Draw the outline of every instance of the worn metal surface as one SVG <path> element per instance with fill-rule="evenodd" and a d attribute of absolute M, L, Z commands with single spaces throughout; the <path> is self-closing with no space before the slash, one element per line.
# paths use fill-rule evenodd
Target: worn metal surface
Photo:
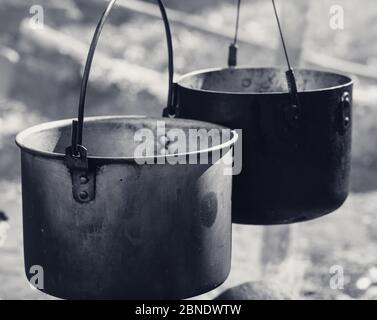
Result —
<path fill-rule="evenodd" d="M 96 175 L 94 200 L 84 203 L 76 200 L 72 194 L 72 179 L 70 171 L 65 162 L 64 149 L 70 145 L 70 120 L 51 123 L 30 129 L 18 136 L 17 141 L 22 150 L 23 219 L 25 255 L 25 267 L 28 271 L 32 265 L 41 265 L 44 269 L 44 292 L 61 298 L 78 299 L 86 298 L 103 299 L 175 299 L 191 297 L 214 289 L 225 280 L 230 270 L 231 246 L 231 199 L 232 177 L 223 175 L 224 164 L 137 165 L 132 156 L 135 148 L 134 133 L 141 128 L 156 129 L 156 119 L 137 117 L 98 117 L 86 119 L 84 141 L 88 151 L 89 168 L 93 169 Z M 186 131 L 191 128 L 215 128 L 219 126 L 193 121 L 165 119 L 168 128 L 180 128 Z M 223 157 L 228 160 L 233 152 L 227 150 Z M 213 148 L 202 152 L 211 154 Z M 237 138 L 227 143 L 232 145 Z M 32 276 L 27 272 L 28 279 Z"/>
<path fill-rule="evenodd" d="M 243 172 L 234 178 L 232 208 L 233 221 L 238 223 L 263 225 L 291 223 L 310 220 L 331 212 L 340 207 L 348 196 L 351 153 L 352 119 L 352 80 L 347 77 L 331 73 L 309 70 L 295 70 L 301 108 L 298 126 L 291 126 L 289 119 L 292 113 L 284 69 L 268 68 L 229 68 L 199 71 L 182 77 L 176 85 L 178 104 L 177 115 L 182 118 L 195 119 L 217 123 L 236 129 L 243 129 Z"/>

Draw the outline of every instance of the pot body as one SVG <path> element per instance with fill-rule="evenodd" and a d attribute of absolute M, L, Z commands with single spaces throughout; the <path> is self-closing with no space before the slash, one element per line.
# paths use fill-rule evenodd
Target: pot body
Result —
<path fill-rule="evenodd" d="M 224 166 L 220 163 L 215 165 L 211 164 L 147 164 L 141 165 L 131 160 L 95 158 L 89 158 L 89 166 L 95 169 L 95 200 L 85 203 L 77 202 L 72 195 L 72 177 L 62 157 L 52 157 L 37 153 L 22 147 L 22 177 L 24 242 L 26 275 L 29 279 L 34 275 L 29 272 L 34 265 L 42 266 L 44 271 L 44 292 L 61 298 L 74 299 L 178 299 L 190 297 L 212 290 L 225 280 L 230 270 L 231 248 L 231 199 L 232 177 L 223 174 Z M 50 147 L 55 150 L 69 141 L 69 123 L 64 127 L 38 138 L 55 138 L 57 147 Z M 105 119 L 102 126 L 109 131 L 120 131 L 119 136 L 123 135 L 125 126 L 134 130 L 135 126 L 131 120 L 110 122 Z M 100 137 L 90 137 L 97 132 L 91 129 L 97 120 L 93 120 L 91 125 L 86 129 L 86 140 L 101 143 Z M 57 132 L 67 131 L 66 137 L 56 138 Z M 233 156 L 231 150 L 223 158 Z M 115 142 L 117 134 L 112 134 Z"/>
<path fill-rule="evenodd" d="M 347 77 L 330 73 L 308 70 L 296 70 L 300 105 L 298 122 L 292 124 L 290 98 L 283 69 L 271 69 L 233 68 L 201 71 L 184 76 L 177 84 L 178 114 L 180 118 L 195 119 L 217 123 L 236 129 L 242 129 L 242 173 L 233 178 L 232 214 L 234 223 L 265 225 L 284 224 L 310 220 L 334 211 L 344 203 L 348 195 L 351 157 L 352 117 L 352 81 Z"/>

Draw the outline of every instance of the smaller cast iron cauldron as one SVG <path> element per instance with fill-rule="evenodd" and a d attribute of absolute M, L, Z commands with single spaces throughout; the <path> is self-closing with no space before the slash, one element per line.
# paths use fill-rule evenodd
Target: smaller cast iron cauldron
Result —
<path fill-rule="evenodd" d="M 32 278 L 30 271 L 33 266 L 40 265 L 44 270 L 44 292 L 61 298 L 76 299 L 182 299 L 210 291 L 223 282 L 229 274 L 231 257 L 231 198 L 232 176 L 224 173 L 232 159 L 232 148 L 237 139 L 236 133 L 222 137 L 224 128 L 214 124 L 178 119 L 158 119 L 134 116 L 84 118 L 84 105 L 89 72 L 99 34 L 115 0 L 112 0 L 99 23 L 90 50 L 83 78 L 78 121 L 65 120 L 44 124 L 25 130 L 17 136 L 17 144 L 21 149 L 22 161 L 23 215 L 25 264 L 27 278 Z M 197 144 L 187 144 L 185 140 L 177 140 L 179 150 L 190 148 L 177 154 L 160 154 L 172 129 L 177 130 L 188 138 L 190 130 L 197 129 L 202 136 L 205 132 L 218 133 L 218 144 L 213 141 L 204 148 Z M 153 141 L 147 140 L 146 144 L 153 147 L 147 154 L 134 152 L 141 145 L 135 142 L 135 134 L 141 130 L 152 135 Z M 190 164 L 189 159 L 206 156 L 209 161 Z M 163 122 L 166 127 L 166 135 L 159 133 L 159 122 Z M 168 25 L 164 8 L 159 0 L 167 32 Z M 187 161 L 173 163 L 176 156 Z"/>
<path fill-rule="evenodd" d="M 180 118 L 194 119 L 216 123 L 236 129 L 242 129 L 242 173 L 233 178 L 232 216 L 235 223 L 265 225 L 291 223 L 310 220 L 332 212 L 341 206 L 346 199 L 349 191 L 350 162 L 351 158 L 352 94 L 353 82 L 349 77 L 333 73 L 310 70 L 295 70 L 297 85 L 297 97 L 300 102 L 299 106 L 292 104 L 292 98 L 288 88 L 285 70 L 277 68 L 232 68 L 205 70 L 184 75 L 175 85 L 176 103 L 171 110 Z"/>

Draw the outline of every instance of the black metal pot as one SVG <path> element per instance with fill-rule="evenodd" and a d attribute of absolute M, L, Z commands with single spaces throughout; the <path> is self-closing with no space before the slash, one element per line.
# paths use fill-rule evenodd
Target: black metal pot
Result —
<path fill-rule="evenodd" d="M 352 123 L 352 96 L 353 82 L 349 77 L 332 73 L 304 69 L 295 71 L 298 91 L 297 96 L 300 102 L 298 106 L 292 104 L 292 96 L 288 89 L 285 70 L 276 68 L 232 68 L 205 70 L 191 73 L 182 77 L 176 85 L 176 113 L 178 117 L 213 122 L 243 131 L 242 145 L 243 149 L 242 163 L 243 169 L 241 174 L 234 177 L 232 206 L 233 222 L 247 224 L 267 225 L 291 223 L 310 220 L 332 212 L 341 206 L 347 198 L 349 187 Z"/>

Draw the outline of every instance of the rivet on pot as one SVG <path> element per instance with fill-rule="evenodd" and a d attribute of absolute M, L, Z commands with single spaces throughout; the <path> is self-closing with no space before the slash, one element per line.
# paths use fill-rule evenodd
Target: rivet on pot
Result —
<path fill-rule="evenodd" d="M 86 200 L 89 196 L 87 192 L 85 191 L 83 191 L 79 193 L 79 196 L 81 200 Z"/>
<path fill-rule="evenodd" d="M 89 182 L 89 178 L 87 176 L 83 175 L 81 176 L 80 177 L 80 184 L 87 184 Z"/>

